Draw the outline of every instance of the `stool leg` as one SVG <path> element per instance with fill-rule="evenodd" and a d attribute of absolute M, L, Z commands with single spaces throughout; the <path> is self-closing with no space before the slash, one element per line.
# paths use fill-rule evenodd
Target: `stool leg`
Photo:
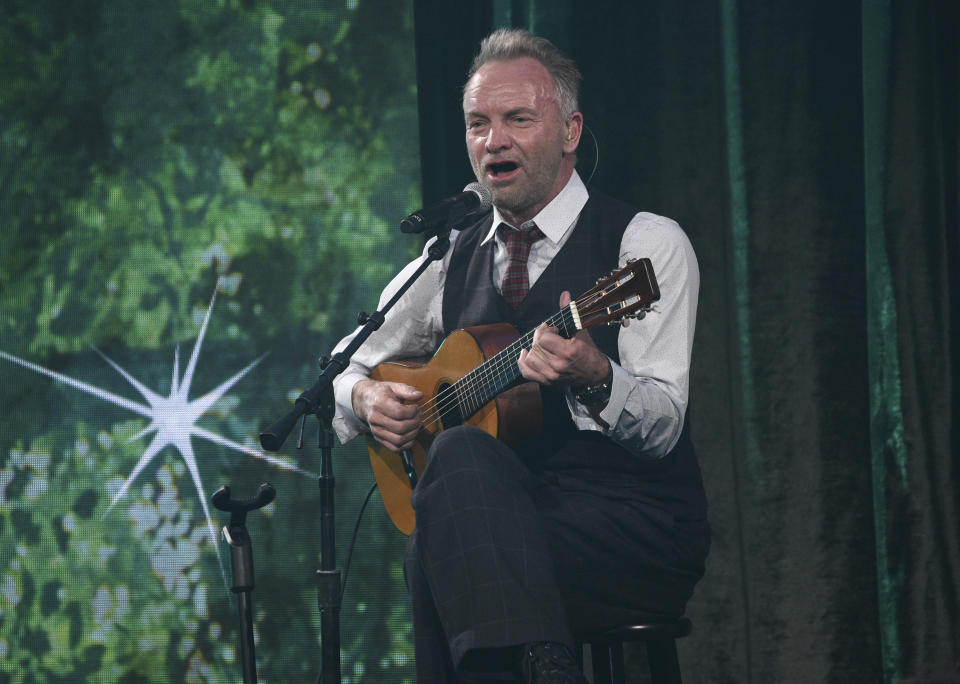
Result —
<path fill-rule="evenodd" d="M 594 679 L 593 684 L 625 684 L 625 673 L 623 647 L 621 642 L 605 644 L 591 644 L 591 651 Z"/>
<path fill-rule="evenodd" d="M 610 662 L 612 671 L 612 684 L 625 684 L 625 668 L 623 648 L 622 642 L 618 642 L 610 645 L 609 649 L 611 654 Z"/>
<path fill-rule="evenodd" d="M 675 639 L 670 637 L 649 637 L 646 641 L 647 652 L 652 684 L 682 684 L 680 669 Z"/>
<path fill-rule="evenodd" d="M 593 675 L 593 684 L 612 684 L 612 655 L 610 646 L 606 644 L 591 644 L 591 655 Z"/>

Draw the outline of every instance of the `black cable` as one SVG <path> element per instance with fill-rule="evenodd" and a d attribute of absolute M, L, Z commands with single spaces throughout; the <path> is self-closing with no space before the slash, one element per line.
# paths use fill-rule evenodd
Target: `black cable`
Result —
<path fill-rule="evenodd" d="M 363 515 L 373 493 L 377 488 L 376 480 L 371 486 L 367 493 L 357 517 L 347 554 L 341 587 L 340 601 L 342 605 L 345 592 L 350 565 L 359 528 Z"/>
<path fill-rule="evenodd" d="M 599 141 L 591 128 L 586 124 L 584 124 L 584 131 L 589 134 L 594 146 L 594 164 L 588 176 L 584 182 L 584 186 L 589 186 L 599 166 L 599 156 L 600 152 L 599 147 Z"/>

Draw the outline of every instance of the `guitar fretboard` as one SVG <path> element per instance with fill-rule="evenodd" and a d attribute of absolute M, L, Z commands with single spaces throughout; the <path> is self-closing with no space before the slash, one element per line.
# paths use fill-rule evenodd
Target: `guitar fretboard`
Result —
<path fill-rule="evenodd" d="M 455 406 L 459 411 L 462 419 L 466 420 L 496 396 L 511 386 L 521 375 L 517 364 L 521 350 L 531 348 L 534 330 L 530 330 L 497 354 L 455 382 L 451 388 L 456 398 Z M 568 339 L 576 333 L 577 329 L 573 313 L 569 304 L 544 322 L 549 326 L 556 327 L 560 335 Z M 442 413 L 455 407 L 451 406 Z"/>

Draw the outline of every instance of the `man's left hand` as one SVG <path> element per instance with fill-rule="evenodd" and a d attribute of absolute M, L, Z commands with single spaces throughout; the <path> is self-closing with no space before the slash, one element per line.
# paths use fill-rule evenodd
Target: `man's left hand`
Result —
<path fill-rule="evenodd" d="M 610 372 L 610 362 L 608 357 L 599 350 L 586 330 L 579 331 L 570 339 L 564 338 L 558 334 L 557 328 L 543 324 L 535 330 L 531 350 L 521 350 L 518 362 L 518 367 L 525 378 L 545 385 L 563 388 L 570 385 L 589 386 L 603 382 Z M 564 291 L 560 298 L 560 307 L 567 306 L 571 300 L 569 291 Z"/>

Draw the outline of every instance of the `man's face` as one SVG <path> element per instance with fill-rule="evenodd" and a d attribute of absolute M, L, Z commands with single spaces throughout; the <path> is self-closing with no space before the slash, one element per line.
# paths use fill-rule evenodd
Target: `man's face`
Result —
<path fill-rule="evenodd" d="M 467 151 L 477 180 L 492 191 L 494 203 L 508 221 L 517 226 L 533 217 L 560 192 L 571 175 L 574 164 L 573 152 L 578 144 L 582 119 L 576 112 L 568 123 L 561 121 L 554 82 L 545 67 L 531 57 L 487 63 L 476 72 L 465 88 L 463 107 L 465 116 Z"/>

